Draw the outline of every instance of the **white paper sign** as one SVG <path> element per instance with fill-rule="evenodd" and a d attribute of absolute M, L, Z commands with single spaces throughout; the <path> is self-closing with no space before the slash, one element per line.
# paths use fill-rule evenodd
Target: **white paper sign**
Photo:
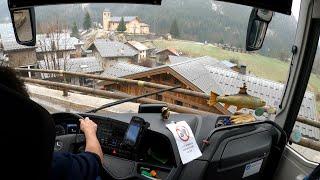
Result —
<path fill-rule="evenodd" d="M 246 165 L 244 173 L 242 178 L 244 178 L 250 176 L 259 172 L 263 161 L 263 159 L 262 159 L 258 161 L 256 161 L 254 162 Z"/>
<path fill-rule="evenodd" d="M 189 125 L 184 121 L 180 121 L 180 122 L 168 124 L 166 125 L 169 130 L 171 131 L 174 136 L 178 149 L 182 163 L 185 164 L 201 156 L 202 154 L 196 142 L 192 131 Z"/>

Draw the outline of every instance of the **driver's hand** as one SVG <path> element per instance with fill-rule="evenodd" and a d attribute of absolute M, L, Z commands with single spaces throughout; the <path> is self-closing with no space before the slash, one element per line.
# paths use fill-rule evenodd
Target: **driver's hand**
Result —
<path fill-rule="evenodd" d="M 80 123 L 80 129 L 84 132 L 85 136 L 88 136 L 92 135 L 96 136 L 97 126 L 97 124 L 95 123 L 87 117 L 84 119 L 79 119 Z"/>

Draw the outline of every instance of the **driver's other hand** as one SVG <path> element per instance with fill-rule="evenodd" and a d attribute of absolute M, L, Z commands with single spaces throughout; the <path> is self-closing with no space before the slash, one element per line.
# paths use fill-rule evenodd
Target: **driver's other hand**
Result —
<path fill-rule="evenodd" d="M 84 119 L 79 119 L 80 123 L 80 129 L 84 132 L 85 136 L 92 135 L 96 135 L 97 128 L 97 124 L 95 123 L 87 117 Z"/>

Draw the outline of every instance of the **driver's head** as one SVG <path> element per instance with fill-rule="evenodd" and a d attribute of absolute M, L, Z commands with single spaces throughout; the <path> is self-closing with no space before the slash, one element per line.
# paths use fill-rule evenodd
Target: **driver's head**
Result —
<path fill-rule="evenodd" d="M 9 88 L 26 97 L 30 97 L 29 96 L 27 92 L 26 88 L 22 80 L 19 78 L 14 70 L 15 69 L 9 68 L 11 67 L 0 66 L 0 84 L 1 84 Z"/>
<path fill-rule="evenodd" d="M 1 168 L 0 179 L 47 179 L 50 173 L 55 134 L 54 123 L 50 114 L 46 110 L 36 103 L 31 100 L 22 81 L 17 76 L 13 70 L 7 67 L 0 67 L 0 126 L 0 142 L 1 146 L 0 150 L 1 164 Z"/>

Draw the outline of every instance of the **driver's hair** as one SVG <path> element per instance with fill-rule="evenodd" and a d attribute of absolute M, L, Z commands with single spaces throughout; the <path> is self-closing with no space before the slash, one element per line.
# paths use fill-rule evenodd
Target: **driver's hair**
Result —
<path fill-rule="evenodd" d="M 29 95 L 26 88 L 24 83 L 18 76 L 14 69 L 13 69 L 9 67 L 4 66 L 0 66 L 0 84 L 7 87 L 7 88 L 11 89 L 15 91 L 21 95 L 27 97 L 29 97 Z"/>

